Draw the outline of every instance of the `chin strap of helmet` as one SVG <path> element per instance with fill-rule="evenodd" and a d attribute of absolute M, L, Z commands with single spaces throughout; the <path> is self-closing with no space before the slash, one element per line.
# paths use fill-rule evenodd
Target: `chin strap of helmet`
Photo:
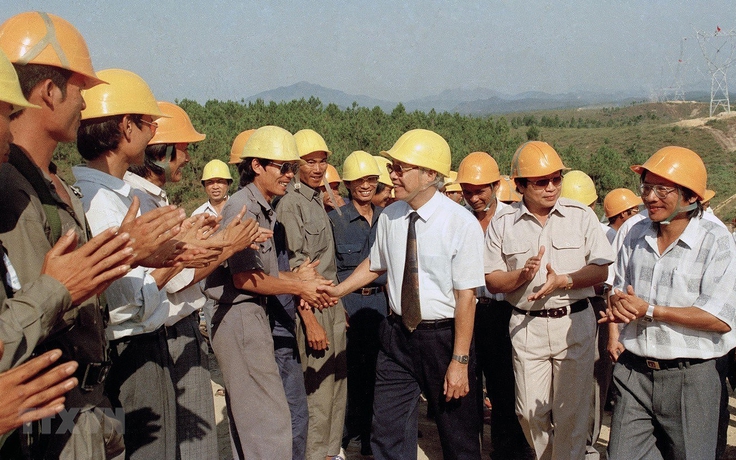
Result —
<path fill-rule="evenodd" d="M 326 174 L 323 177 L 323 184 L 325 188 L 327 194 L 330 200 L 333 205 L 334 210 L 335 209 L 339 216 L 342 216 L 342 212 L 337 204 L 334 193 L 333 192 L 328 181 Z"/>
<path fill-rule="evenodd" d="M 681 213 L 686 212 L 692 211 L 692 210 L 697 208 L 697 202 L 690 203 L 690 204 L 682 208 L 679 204 L 682 199 L 682 191 L 678 187 L 678 198 L 677 202 L 678 204 L 672 214 L 658 224 L 663 225 L 669 225 L 675 217 Z"/>

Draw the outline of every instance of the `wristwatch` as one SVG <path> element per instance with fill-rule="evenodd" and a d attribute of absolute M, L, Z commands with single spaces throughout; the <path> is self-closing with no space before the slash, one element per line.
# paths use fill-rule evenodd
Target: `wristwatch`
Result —
<path fill-rule="evenodd" d="M 567 290 L 571 290 L 573 286 L 573 280 L 571 276 L 570 275 L 566 275 L 567 283 L 564 289 Z"/>
<path fill-rule="evenodd" d="M 648 322 L 652 322 L 654 319 L 654 309 L 655 309 L 654 305 L 650 304 L 647 309 L 646 313 L 645 314 L 642 318 L 643 321 Z"/>
<path fill-rule="evenodd" d="M 452 357 L 452 359 L 462 364 L 468 364 L 469 360 L 469 356 L 467 355 L 459 355 L 453 354 Z"/>

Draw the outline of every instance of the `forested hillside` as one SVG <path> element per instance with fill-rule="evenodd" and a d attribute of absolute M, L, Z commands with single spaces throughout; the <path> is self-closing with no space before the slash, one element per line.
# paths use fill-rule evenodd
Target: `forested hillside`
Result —
<path fill-rule="evenodd" d="M 598 188 L 601 202 L 606 193 L 616 187 L 636 188 L 638 179 L 629 169 L 629 165 L 640 163 L 660 147 L 667 145 L 679 145 L 693 149 L 703 157 L 709 172 L 709 188 L 716 190 L 715 206 L 736 192 L 736 171 L 729 139 L 736 141 L 733 130 L 734 122 L 729 118 L 708 121 L 702 126 L 682 126 L 684 120 L 707 115 L 707 105 L 702 103 L 654 104 L 641 103 L 619 108 L 574 109 L 498 116 L 474 117 L 448 113 L 407 112 L 401 104 L 388 114 L 377 107 L 370 109 L 357 106 L 342 110 L 333 104 L 325 106 L 316 98 L 285 103 L 210 101 L 203 105 L 191 100 L 178 102 L 189 114 L 195 127 L 208 136 L 203 142 L 190 147 L 191 161 L 181 183 L 166 185 L 171 201 L 183 205 L 189 212 L 207 199 L 199 182 L 203 166 L 214 157 L 227 161 L 232 141 L 240 131 L 269 124 L 278 125 L 292 132 L 305 128 L 311 128 L 322 134 L 333 153 L 329 160 L 339 171 L 343 159 L 354 150 L 364 150 L 374 154 L 388 149 L 403 132 L 415 128 L 431 129 L 443 136 L 451 146 L 454 170 L 466 154 L 479 150 L 491 153 L 499 164 L 502 173 L 509 173 L 511 157 L 518 146 L 528 139 L 544 140 L 555 146 L 568 168 L 584 170 L 593 178 Z M 61 145 L 57 157 L 62 176 L 73 182 L 69 167 L 82 161 L 74 145 Z M 718 212 L 725 221 L 736 216 L 733 206 Z"/>

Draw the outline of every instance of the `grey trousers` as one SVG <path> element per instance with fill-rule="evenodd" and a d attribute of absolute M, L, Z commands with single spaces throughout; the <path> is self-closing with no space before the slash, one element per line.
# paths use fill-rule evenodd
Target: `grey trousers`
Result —
<path fill-rule="evenodd" d="M 339 455 L 343 433 L 347 399 L 346 321 L 344 309 L 341 302 L 335 306 L 314 312 L 316 319 L 325 330 L 330 345 L 327 350 L 319 351 L 312 350 L 306 343 L 306 335 L 299 321 L 297 329 L 297 339 L 305 381 L 309 413 L 309 423 L 307 439 L 307 460 L 322 460 L 327 456 Z"/>
<path fill-rule="evenodd" d="M 176 393 L 176 438 L 181 460 L 194 460 L 216 458 L 218 454 L 214 406 L 207 356 L 206 344 L 199 330 L 199 319 L 196 313 L 180 320 L 172 326 L 167 328 L 167 342 L 172 363 L 171 376 Z"/>
<path fill-rule="evenodd" d="M 282 382 L 274 355 L 274 347 L 269 322 L 264 308 L 254 303 L 246 302 L 233 305 L 218 305 L 216 318 L 223 318 L 213 325 L 211 343 L 222 372 L 226 390 L 233 454 L 236 459 L 289 459 L 292 455 L 292 440 L 291 417 Z"/>
<path fill-rule="evenodd" d="M 721 390 L 721 383 L 715 359 L 674 369 L 652 370 L 641 364 L 632 353 L 626 351 L 620 357 L 614 368 L 613 374 L 616 391 L 616 400 L 612 420 L 608 456 L 609 460 L 650 459 L 704 459 L 715 458 Z"/>

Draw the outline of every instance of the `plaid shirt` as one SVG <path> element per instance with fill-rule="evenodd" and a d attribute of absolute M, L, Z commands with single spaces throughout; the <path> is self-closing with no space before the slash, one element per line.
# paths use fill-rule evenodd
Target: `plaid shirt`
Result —
<path fill-rule="evenodd" d="M 648 323 L 639 318 L 624 327 L 620 339 L 626 349 L 640 356 L 660 359 L 691 358 L 707 359 L 723 356 L 736 345 L 736 246 L 732 237 L 727 231 L 710 221 L 697 217 L 692 218 L 679 238 L 660 255 L 657 246 L 657 232 L 650 220 L 646 219 L 636 224 L 626 237 L 617 258 L 615 287 L 625 291 L 625 286 L 632 285 L 637 296 L 650 304 L 673 307 L 696 306 L 722 320 L 731 327 L 731 332 L 724 333 L 696 330 L 682 325 L 655 320 Z"/>

